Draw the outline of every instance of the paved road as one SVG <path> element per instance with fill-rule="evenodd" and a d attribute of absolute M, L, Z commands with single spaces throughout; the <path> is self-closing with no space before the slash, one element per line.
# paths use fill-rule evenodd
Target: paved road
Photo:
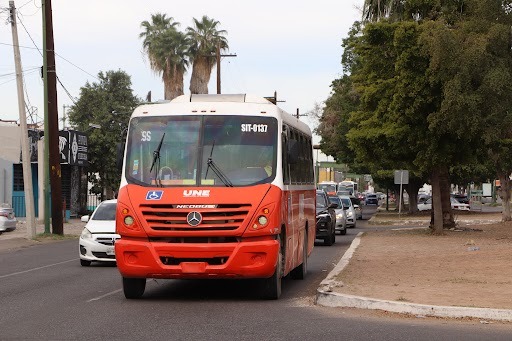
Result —
<path fill-rule="evenodd" d="M 429 340 L 433 339 L 468 340 L 511 340 L 512 326 L 500 324 L 484 325 L 477 321 L 473 323 L 417 318 L 398 318 L 367 311 L 318 307 L 313 301 L 319 283 L 334 266 L 357 233 L 368 228 L 365 221 L 359 221 L 357 229 L 350 229 L 347 236 L 337 236 L 336 244 L 332 247 L 316 246 L 309 263 L 310 273 L 305 281 L 283 280 L 283 297 L 277 301 L 261 301 L 257 297 L 253 281 L 199 281 L 149 280 L 143 300 L 126 300 L 122 293 L 120 277 L 115 266 L 101 266 L 81 267 L 77 255 L 77 240 L 72 240 L 35 246 L 0 254 L 0 340 L 106 340 L 274 340 Z M 371 208 L 365 208 L 365 217 L 371 214 Z"/>

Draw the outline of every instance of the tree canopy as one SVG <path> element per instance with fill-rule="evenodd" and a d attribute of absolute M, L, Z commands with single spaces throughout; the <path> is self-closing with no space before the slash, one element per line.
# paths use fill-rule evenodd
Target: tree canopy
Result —
<path fill-rule="evenodd" d="M 132 93 L 130 76 L 122 70 L 101 72 L 98 75 L 99 82 L 87 83 L 80 90 L 79 100 L 70 108 L 69 117 L 72 126 L 79 131 L 86 132 L 88 136 L 88 151 L 89 159 L 88 174 L 89 180 L 93 185 L 92 192 L 102 194 L 108 191 L 117 191 L 120 179 L 120 173 L 116 167 L 117 144 L 123 140 L 131 113 L 141 101 Z"/>
<path fill-rule="evenodd" d="M 333 90 L 326 103 L 320 127 L 335 126 L 335 129 L 319 129 L 322 137 L 322 150 L 360 169 L 366 169 L 373 174 L 389 174 L 392 169 L 408 169 L 419 182 L 425 181 L 433 184 L 435 222 L 438 233 L 444 226 L 454 225 L 449 202 L 450 177 L 484 174 L 493 168 L 496 176 L 500 171 L 510 174 L 512 170 L 505 153 L 509 150 L 510 132 L 512 128 L 509 110 L 511 100 L 508 95 L 512 80 L 510 56 L 510 27 L 512 23 L 509 3 L 489 0 L 449 1 L 433 0 L 398 1 L 366 1 L 376 6 L 369 13 L 387 3 L 387 10 L 380 15 L 366 16 L 364 25 L 356 22 L 344 44 L 343 67 L 346 75 L 332 83 Z"/>

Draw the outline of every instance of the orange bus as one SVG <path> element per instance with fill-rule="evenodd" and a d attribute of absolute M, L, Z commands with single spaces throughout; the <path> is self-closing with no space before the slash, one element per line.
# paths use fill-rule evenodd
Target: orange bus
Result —
<path fill-rule="evenodd" d="M 259 278 L 262 298 L 275 299 L 280 297 L 282 277 L 289 275 L 295 279 L 303 279 L 307 272 L 307 259 L 313 249 L 315 238 L 315 193 L 312 141 L 310 127 L 263 98 L 246 95 L 189 95 L 179 97 L 169 102 L 147 104 L 136 108 L 131 117 L 125 147 L 116 218 L 116 231 L 121 237 L 115 244 L 116 261 L 123 280 L 125 298 L 139 298 L 144 294 L 147 278 L 196 279 L 228 278 Z"/>

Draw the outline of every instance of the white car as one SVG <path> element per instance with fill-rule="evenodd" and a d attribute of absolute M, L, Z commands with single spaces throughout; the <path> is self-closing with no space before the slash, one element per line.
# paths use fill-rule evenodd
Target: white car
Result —
<path fill-rule="evenodd" d="M 336 204 L 336 208 L 334 208 L 336 216 L 336 224 L 335 231 L 340 233 L 342 235 L 346 235 L 347 232 L 346 227 L 346 215 L 341 199 L 337 196 L 331 196 L 330 195 L 329 200 L 331 204 Z"/>
<path fill-rule="evenodd" d="M 13 210 L 9 204 L 3 203 L 5 204 L 0 205 L 0 234 L 3 232 L 8 231 L 12 231 L 16 229 L 17 221 L 17 220 L 14 214 Z"/>
<path fill-rule="evenodd" d="M 355 209 L 353 204 L 349 196 L 344 195 L 340 195 L 339 197 L 342 201 L 346 216 L 346 223 L 347 227 L 354 228 L 356 227 L 357 221 L 357 217 Z"/>
<path fill-rule="evenodd" d="M 450 197 L 451 203 L 451 208 L 454 210 L 458 210 L 469 211 L 470 209 L 470 205 L 464 203 L 460 203 L 459 201 L 452 197 Z M 425 201 L 418 204 L 418 210 L 420 211 L 431 210 L 432 208 L 432 199 L 431 197 L 426 200 Z"/>
<path fill-rule="evenodd" d="M 102 201 L 94 211 L 91 217 L 87 216 L 83 216 L 81 220 L 87 223 L 84 228 L 79 239 L 79 248 L 80 264 L 83 266 L 90 266 L 92 261 L 105 262 L 116 262 L 115 258 L 114 245 L 116 240 L 121 237 L 115 233 L 115 220 L 117 203 L 116 199 Z"/>

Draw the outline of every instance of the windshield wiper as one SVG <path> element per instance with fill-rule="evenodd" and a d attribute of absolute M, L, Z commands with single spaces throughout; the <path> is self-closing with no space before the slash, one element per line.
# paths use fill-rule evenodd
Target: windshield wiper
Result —
<path fill-rule="evenodd" d="M 215 163 L 212 158 L 213 150 L 215 145 L 215 141 L 214 140 L 211 150 L 210 155 L 207 161 L 207 168 L 205 176 L 205 180 L 206 180 L 209 168 L 210 169 L 211 168 L 218 178 L 223 182 L 225 186 L 229 187 L 233 187 L 233 184 L 223 172 Z"/>
<path fill-rule="evenodd" d="M 165 135 L 165 133 L 164 133 L 159 143 L 157 148 L 153 153 L 153 157 L 152 164 L 150 170 L 150 174 L 153 169 L 155 166 L 155 174 L 154 176 L 156 185 L 161 187 L 160 178 L 159 180 L 160 163 L 160 151 Z"/>

